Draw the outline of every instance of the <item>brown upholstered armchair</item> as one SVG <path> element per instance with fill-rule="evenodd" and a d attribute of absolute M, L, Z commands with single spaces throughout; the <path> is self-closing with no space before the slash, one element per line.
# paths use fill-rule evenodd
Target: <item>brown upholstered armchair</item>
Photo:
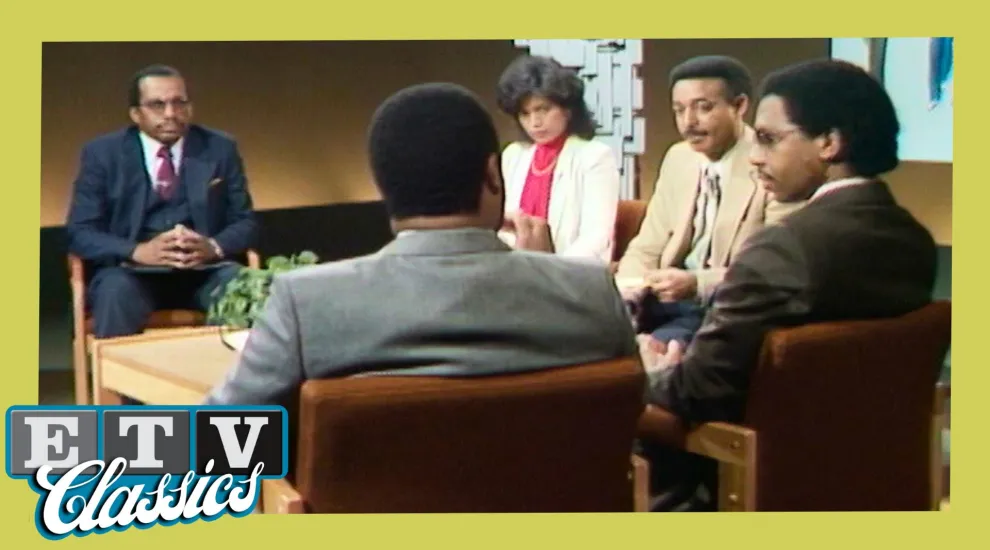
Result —
<path fill-rule="evenodd" d="M 648 202 L 643 200 L 621 200 L 618 205 L 615 227 L 614 244 L 611 267 L 613 272 L 617 269 L 618 263 L 631 241 L 638 233 L 646 213 Z"/>
<path fill-rule="evenodd" d="M 86 405 L 92 403 L 89 381 L 88 356 L 89 341 L 92 336 L 93 326 L 86 303 L 86 274 L 83 260 L 74 254 L 69 254 L 67 259 L 70 277 L 70 284 L 72 296 L 73 332 L 73 363 L 76 405 Z M 195 310 L 176 309 L 174 310 L 160 310 L 153 313 L 146 327 L 148 330 L 174 328 L 201 325 L 205 322 L 205 314 Z M 247 266 L 259 269 L 261 259 L 255 250 L 247 250 Z"/>
<path fill-rule="evenodd" d="M 947 388 L 936 385 L 951 338 L 951 303 L 943 300 L 899 318 L 811 325 L 773 332 L 763 346 L 760 362 L 752 382 L 743 424 L 712 422 L 685 433 L 671 414 L 650 405 L 641 419 L 639 434 L 719 461 L 719 509 L 730 511 L 892 511 L 937 509 L 942 496 L 941 434 Z"/>
<path fill-rule="evenodd" d="M 642 411 L 645 375 L 638 357 L 614 361 L 520 374 L 474 378 L 372 376 L 307 381 L 300 391 L 295 456 L 290 459 L 290 478 L 262 482 L 263 513 L 596 512 L 646 510 L 646 463 L 630 461 L 637 421 Z"/>

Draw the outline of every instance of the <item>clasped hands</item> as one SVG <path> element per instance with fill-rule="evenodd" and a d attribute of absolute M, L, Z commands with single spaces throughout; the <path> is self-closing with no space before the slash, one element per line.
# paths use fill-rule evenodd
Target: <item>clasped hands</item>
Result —
<path fill-rule="evenodd" d="M 620 289 L 623 299 L 629 302 L 639 304 L 648 292 L 652 292 L 661 302 L 675 302 L 689 299 L 697 296 L 697 278 L 692 272 L 675 268 L 663 268 L 650 271 L 643 278 L 642 284 L 631 285 Z"/>
<path fill-rule="evenodd" d="M 166 266 L 181 269 L 186 269 L 210 263 L 220 258 L 209 239 L 180 224 L 176 226 L 171 230 L 160 234 L 148 241 L 138 244 L 132 255 L 133 261 L 141 265 L 156 266 Z"/>

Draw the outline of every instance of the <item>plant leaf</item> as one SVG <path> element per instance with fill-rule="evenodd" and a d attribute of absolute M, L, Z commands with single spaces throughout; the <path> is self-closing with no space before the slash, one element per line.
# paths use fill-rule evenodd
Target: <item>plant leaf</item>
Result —
<path fill-rule="evenodd" d="M 309 250 L 289 256 L 274 256 L 267 259 L 264 269 L 242 267 L 231 281 L 222 288 L 215 289 L 212 295 L 213 300 L 208 310 L 208 318 L 211 323 L 219 323 L 236 328 L 250 328 L 262 313 L 270 292 L 270 285 L 275 275 L 318 263 L 318 256 Z"/>

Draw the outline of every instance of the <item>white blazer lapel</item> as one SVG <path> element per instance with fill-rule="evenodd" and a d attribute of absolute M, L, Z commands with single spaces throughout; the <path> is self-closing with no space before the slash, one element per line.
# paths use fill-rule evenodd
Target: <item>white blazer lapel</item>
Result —
<path fill-rule="evenodd" d="M 505 209 L 507 214 L 518 211 L 521 202 L 521 198 L 529 168 L 535 153 L 535 146 L 528 144 L 520 144 L 512 162 L 508 166 L 510 172 L 503 174 L 506 185 L 506 194 Z"/>
<path fill-rule="evenodd" d="M 548 225 L 552 236 L 560 235 L 561 227 L 565 226 L 565 217 L 579 214 L 575 208 L 568 206 L 574 195 L 574 186 L 577 182 L 575 175 L 577 171 L 578 147 L 573 136 L 566 141 L 560 153 L 554 171 L 551 192 L 551 197 L 548 212 Z"/>

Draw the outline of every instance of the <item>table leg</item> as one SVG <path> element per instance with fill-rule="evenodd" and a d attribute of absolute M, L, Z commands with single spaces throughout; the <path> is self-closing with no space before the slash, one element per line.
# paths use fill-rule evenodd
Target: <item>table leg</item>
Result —
<path fill-rule="evenodd" d="M 124 404 L 123 396 L 116 392 L 103 387 L 97 387 L 98 397 L 97 405 L 112 406 Z"/>

